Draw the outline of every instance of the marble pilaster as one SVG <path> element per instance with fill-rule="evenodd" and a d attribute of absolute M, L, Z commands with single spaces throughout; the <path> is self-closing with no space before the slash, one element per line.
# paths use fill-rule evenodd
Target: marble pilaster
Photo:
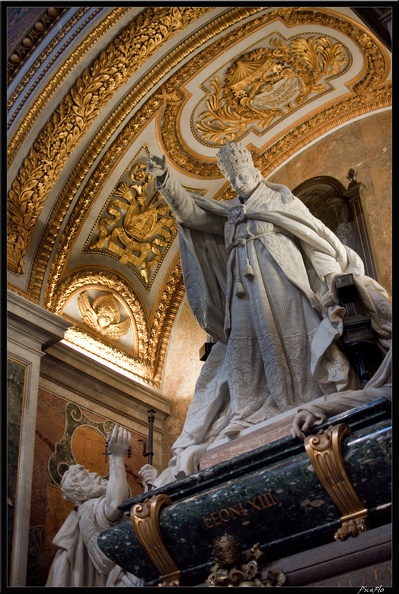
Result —
<path fill-rule="evenodd" d="M 28 550 L 34 448 L 37 406 L 41 360 L 47 347 L 63 339 L 66 329 L 71 325 L 58 316 L 39 307 L 33 303 L 16 294 L 9 292 L 7 302 L 8 318 L 7 356 L 9 362 L 11 361 L 25 368 L 23 392 L 24 392 L 21 410 L 19 434 L 19 448 L 15 455 L 17 459 L 15 498 L 13 502 L 12 552 L 9 578 L 10 586 L 25 586 Z"/>

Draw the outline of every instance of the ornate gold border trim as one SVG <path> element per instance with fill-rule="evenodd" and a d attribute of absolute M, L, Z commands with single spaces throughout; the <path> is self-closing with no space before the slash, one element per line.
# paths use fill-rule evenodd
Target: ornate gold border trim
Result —
<path fill-rule="evenodd" d="M 63 81 L 69 76 L 71 71 L 76 65 L 78 58 L 81 59 L 94 44 L 113 24 L 111 19 L 104 20 L 95 32 L 87 36 L 79 47 L 57 70 L 53 78 L 31 107 L 23 122 L 10 141 L 7 149 L 8 167 L 12 164 L 17 152 L 39 114 Z M 64 25 L 61 32 L 47 45 L 46 49 L 39 57 L 24 77 L 11 96 L 7 105 L 9 110 L 18 96 L 26 86 L 31 85 L 28 92 L 8 121 L 8 130 L 31 94 L 65 49 L 80 33 L 97 15 L 103 8 L 98 8 L 74 33 L 73 37 L 56 53 L 40 74 L 35 74 L 40 66 L 53 49 L 72 27 L 73 28 L 89 7 L 80 9 L 68 23 Z"/>
<path fill-rule="evenodd" d="M 156 7 L 145 9 L 121 34 L 82 75 L 42 130 L 28 154 L 8 194 L 9 202 L 9 241 L 8 262 L 10 270 L 19 274 L 23 274 L 24 258 L 35 225 L 47 198 L 68 158 L 89 127 L 114 94 L 148 57 L 154 54 L 160 46 L 212 8 L 188 7 Z M 96 153 L 106 143 L 104 138 L 102 145 L 94 144 Z M 116 130 L 110 126 L 108 129 L 109 135 Z"/>
<path fill-rule="evenodd" d="M 185 39 L 183 50 L 180 45 L 151 71 L 151 81 L 148 76 L 135 86 L 107 121 L 106 128 L 99 131 L 85 152 L 85 160 L 81 162 L 69 176 L 68 183 L 63 189 L 44 231 L 32 267 L 29 283 L 29 291 L 34 299 L 39 299 L 44 272 L 58 232 L 65 214 L 89 168 L 111 135 L 131 112 L 134 105 L 143 98 L 153 85 L 164 76 L 190 51 L 200 46 L 210 37 L 218 32 L 217 23 L 220 28 L 227 28 L 237 21 L 260 8 L 236 9 L 227 15 L 223 15 L 195 34 L 195 40 L 190 43 Z M 162 94 L 155 93 L 130 120 L 113 143 L 86 185 L 73 214 L 73 221 L 63 239 L 68 242 L 74 236 L 81 221 L 106 177 L 100 169 L 109 171 L 113 165 L 129 147 L 134 139 L 162 105 L 164 100 Z M 63 243 L 58 249 L 53 262 L 54 273 L 59 276 L 65 263 L 68 246 Z M 53 288 L 47 287 L 47 293 L 51 292 Z"/>

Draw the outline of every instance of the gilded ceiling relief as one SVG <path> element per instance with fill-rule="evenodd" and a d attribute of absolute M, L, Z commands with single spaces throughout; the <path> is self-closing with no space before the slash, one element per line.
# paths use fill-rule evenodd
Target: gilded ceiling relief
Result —
<path fill-rule="evenodd" d="M 85 332 L 93 336 L 102 343 L 107 341 L 120 342 L 120 346 L 128 350 L 130 355 L 145 363 L 148 358 L 148 327 L 145 310 L 139 299 L 128 283 L 112 272 L 107 272 L 103 270 L 86 269 L 82 270 L 76 270 L 63 279 L 54 295 L 53 308 L 54 313 L 66 317 Z M 109 328 L 109 323 L 118 324 L 122 321 L 122 327 L 119 327 L 119 336 L 112 336 L 113 328 Z M 120 332 L 124 328 L 125 323 L 129 333 L 129 341 L 121 339 L 127 335 Z M 130 324 L 124 321 L 129 318 Z M 102 314 L 104 315 L 104 319 L 100 320 Z"/>
<path fill-rule="evenodd" d="M 152 68 L 149 74 L 139 81 L 116 107 L 106 122 L 96 133 L 85 153 L 85 159 L 80 161 L 70 175 L 59 196 L 46 225 L 34 257 L 28 284 L 28 292 L 31 299 L 38 301 L 42 290 L 43 277 L 54 242 L 67 210 L 77 190 L 102 148 L 116 129 L 121 126 L 126 117 L 130 118 L 95 170 L 85 187 L 72 216 L 69 220 L 66 231 L 62 236 L 53 261 L 50 285 L 46 287 L 45 300 L 51 309 L 52 294 L 65 266 L 68 251 L 88 208 L 90 207 L 108 171 L 112 170 L 122 153 L 126 150 L 145 128 L 151 119 L 165 102 L 165 98 L 162 93 L 157 92 L 146 101 L 140 110 L 131 117 L 132 110 L 139 101 L 145 97 L 157 82 L 167 75 L 177 64 L 202 44 L 230 26 L 262 10 L 262 7 L 238 7 L 228 11 L 202 27 L 189 38 L 173 49 Z M 261 17 L 254 20 L 257 27 L 261 25 Z"/>
<path fill-rule="evenodd" d="M 84 56 L 99 38 L 108 31 L 118 18 L 122 17 L 128 9 L 115 8 L 111 15 L 103 20 L 100 25 L 85 37 L 76 50 L 72 52 L 68 59 L 56 70 L 50 82 L 31 106 L 22 123 L 10 141 L 7 148 L 8 166 L 12 163 L 22 143 L 38 116 L 43 110 L 47 103 L 57 90 L 64 79 L 70 75 L 78 60 Z M 74 39 L 79 36 L 81 29 L 92 21 L 102 9 L 101 7 L 92 12 L 84 24 L 77 27 L 78 23 L 89 7 L 82 7 L 64 24 L 59 32 L 45 47 L 9 98 L 6 106 L 10 109 L 21 93 L 29 87 L 28 91 L 8 121 L 8 129 L 10 127 L 29 98 L 58 57 L 59 51 L 55 54 L 47 65 L 43 68 L 43 63 L 56 48 L 58 44 L 71 30 L 76 29 L 68 41 L 69 45 L 73 43 Z"/>
<path fill-rule="evenodd" d="M 71 154 L 102 109 L 125 82 L 163 43 L 185 28 L 211 8 L 201 7 L 155 7 L 144 10 L 108 47 L 92 65 L 86 69 L 44 127 L 29 152 L 8 194 L 8 268 L 18 274 L 24 274 L 24 259 L 36 223 L 39 217 L 47 197 Z"/>
<path fill-rule="evenodd" d="M 240 140 L 251 130 L 262 136 L 270 127 L 305 103 L 317 98 L 332 89 L 329 80 L 343 73 L 350 63 L 348 49 L 329 36 L 298 36 L 287 41 L 273 34 L 268 42 L 268 47 L 258 47 L 240 56 L 223 72 L 218 73 L 204 84 L 205 99 L 198 104 L 192 115 L 192 127 L 198 140 L 209 145 L 219 145 L 227 140 Z"/>
<path fill-rule="evenodd" d="M 129 332 L 132 323 L 129 316 L 121 322 L 121 314 L 119 305 L 116 299 L 112 293 L 105 293 L 96 298 L 91 301 L 87 291 L 82 291 L 78 297 L 78 306 L 82 321 L 86 325 L 92 330 L 108 338 L 115 340 L 125 336 Z"/>
<path fill-rule="evenodd" d="M 139 336 L 134 312 L 130 310 L 128 302 L 124 300 L 122 296 L 112 290 L 104 290 L 104 277 L 98 276 L 98 284 L 85 285 L 83 289 L 74 291 L 66 301 L 59 313 L 66 319 L 74 324 L 73 330 L 79 330 L 102 345 L 106 343 L 125 352 L 128 357 L 140 358 L 139 347 Z M 72 285 L 76 287 L 76 282 L 68 287 L 69 291 Z M 140 343 L 143 347 L 143 336 Z M 112 287 L 117 285 L 111 282 Z M 143 348 L 141 348 L 141 356 L 143 353 Z M 140 316 L 136 316 L 139 321 Z"/>
<path fill-rule="evenodd" d="M 198 154 L 192 151 L 181 129 L 182 114 L 190 96 L 186 87 L 195 75 L 221 52 L 227 52 L 242 39 L 252 33 L 262 20 L 262 27 L 280 18 L 288 27 L 320 25 L 339 32 L 357 44 L 363 55 L 363 66 L 351 81 L 352 86 L 333 107 L 322 105 L 307 113 L 306 121 L 299 120 L 297 124 L 283 132 L 273 144 L 257 149 L 256 163 L 266 177 L 287 158 L 334 127 L 357 116 L 391 104 L 391 82 L 386 80 L 389 70 L 389 61 L 385 48 L 359 25 L 350 19 L 345 20 L 330 9 L 312 9 L 301 8 L 278 8 L 253 21 L 248 22 L 206 48 L 169 78 L 164 87 L 164 94 L 172 99 L 166 102 L 160 121 L 163 145 L 175 167 L 186 172 L 196 172 L 199 176 L 216 178 L 221 176 L 216 163 L 205 163 Z M 301 34 L 289 42 L 284 42 L 272 52 L 272 48 L 263 48 L 267 66 L 267 58 L 272 59 L 271 70 L 277 66 L 277 72 L 270 71 L 253 73 L 244 82 L 249 84 L 235 86 L 234 67 L 228 80 L 222 75 L 216 81 L 216 73 L 211 87 L 206 89 L 208 104 L 200 114 L 198 105 L 191 115 L 191 133 L 203 144 L 211 146 L 210 139 L 215 145 L 225 142 L 224 134 L 244 135 L 250 126 L 261 136 L 268 128 L 270 132 L 268 138 L 273 139 L 273 127 L 282 117 L 278 110 L 288 115 L 306 101 L 319 96 L 324 92 L 318 85 L 325 85 L 328 91 L 331 79 L 343 74 L 352 61 L 348 49 L 331 35 L 305 35 Z M 275 100 L 270 106 L 258 103 L 258 99 L 271 98 L 271 85 L 259 98 L 261 77 L 273 76 L 270 82 L 279 88 L 286 83 L 292 83 L 288 91 L 293 93 L 295 101 L 291 104 L 288 96 L 280 95 L 280 104 Z M 248 62 L 256 62 L 255 55 L 250 53 Z M 243 127 L 239 121 L 239 117 L 244 119 Z M 296 79 L 298 90 L 293 86 Z M 285 80 L 283 70 L 288 76 Z"/>
<path fill-rule="evenodd" d="M 52 311 L 71 321 L 75 325 L 65 332 L 65 340 L 80 350 L 101 360 L 107 365 L 111 361 L 113 366 L 134 378 L 154 387 L 159 387 L 161 379 L 167 344 L 175 317 L 185 292 L 182 271 L 178 257 L 166 278 L 164 286 L 153 306 L 153 311 L 149 319 L 137 295 L 129 284 L 112 272 L 80 270 L 72 273 L 60 283 L 54 297 Z"/>
<path fill-rule="evenodd" d="M 84 253 L 92 252 L 116 256 L 121 264 L 124 264 L 131 268 L 148 291 L 151 286 L 155 275 L 174 238 L 177 234 L 177 226 L 170 210 L 157 192 L 154 197 L 148 198 L 147 191 L 151 178 L 147 173 L 146 163 L 136 162 L 131 169 L 129 177 L 133 184 L 122 181 L 118 184 L 107 204 L 106 209 L 107 215 L 101 217 L 93 234 L 95 239 L 85 246 Z"/>

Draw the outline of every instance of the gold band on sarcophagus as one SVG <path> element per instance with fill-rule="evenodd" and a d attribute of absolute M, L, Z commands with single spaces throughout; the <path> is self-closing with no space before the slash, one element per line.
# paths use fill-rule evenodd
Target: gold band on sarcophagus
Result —
<path fill-rule="evenodd" d="M 170 497 L 165 494 L 160 494 L 147 499 L 143 502 L 133 506 L 130 515 L 134 531 L 141 545 L 156 568 L 160 576 L 161 586 L 179 586 L 180 580 L 180 571 L 166 547 L 160 530 L 159 519 L 161 508 L 171 503 Z"/>
<path fill-rule="evenodd" d="M 320 481 L 341 512 L 342 527 L 333 535 L 336 540 L 344 540 L 349 536 L 356 536 L 367 529 L 366 519 L 368 514 L 368 510 L 356 492 L 352 484 L 346 468 L 342 453 L 342 439 L 352 433 L 348 425 L 341 423 L 319 432 L 318 434 L 306 437 L 304 443 L 307 454 Z"/>

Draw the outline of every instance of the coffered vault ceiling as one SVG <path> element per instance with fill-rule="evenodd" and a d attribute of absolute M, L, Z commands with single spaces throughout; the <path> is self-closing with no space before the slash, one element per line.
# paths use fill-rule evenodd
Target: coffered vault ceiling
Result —
<path fill-rule="evenodd" d="M 184 6 L 119 6 L 8 8 L 8 288 L 72 322 L 65 339 L 74 347 L 151 386 L 159 388 L 168 338 L 184 292 L 175 220 L 145 171 L 145 155 L 165 153 L 180 182 L 188 189 L 216 200 L 230 199 L 229 187 L 216 166 L 216 151 L 228 139 L 239 139 L 253 151 L 255 163 L 266 176 L 302 149 L 334 129 L 364 115 L 391 106 L 391 54 L 385 45 L 349 7 L 251 6 L 234 7 Z"/>

